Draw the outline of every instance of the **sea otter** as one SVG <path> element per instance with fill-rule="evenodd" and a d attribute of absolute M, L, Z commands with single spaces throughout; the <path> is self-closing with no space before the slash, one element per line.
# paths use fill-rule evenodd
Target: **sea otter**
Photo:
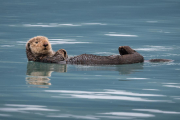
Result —
<path fill-rule="evenodd" d="M 69 64 L 75 64 L 94 65 L 112 65 L 127 64 L 140 63 L 144 62 L 144 57 L 134 50 L 129 47 L 130 46 L 121 46 L 118 48 L 119 52 L 120 55 L 101 56 L 94 55 L 90 54 L 83 54 L 81 55 L 68 58 L 68 56 L 66 50 L 62 49 L 59 50 L 55 52 L 52 49 L 50 42 L 49 42 L 47 37 L 41 36 L 37 36 L 33 38 L 32 38 L 27 42 L 26 47 L 26 52 L 28 60 L 28 61 L 43 62 L 50 63 Z M 153 59 L 148 61 L 153 62 L 169 62 L 173 60 L 165 59 Z"/>

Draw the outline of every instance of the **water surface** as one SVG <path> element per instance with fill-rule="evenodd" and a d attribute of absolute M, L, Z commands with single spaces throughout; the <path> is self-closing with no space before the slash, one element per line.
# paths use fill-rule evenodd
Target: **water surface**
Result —
<path fill-rule="evenodd" d="M 112 120 L 120 119 L 124 120 L 128 119 L 133 120 L 152 120 L 156 119 L 161 120 L 177 120 L 180 116 L 180 80 L 180 52 L 180 42 L 178 42 L 180 38 L 180 0 L 153 0 L 149 1 L 139 0 L 55 0 L 52 1 L 48 0 L 17 0 L 19 1 L 9 0 L 5 1 L 1 0 L 0 9 L 0 73 L 1 77 L 0 98 L 0 119 L 7 120 L 22 120 L 26 119 L 49 120 L 55 119 L 72 120 L 76 119 L 89 120 Z M 118 54 L 118 46 L 128 45 L 144 56 L 145 60 L 156 58 L 161 58 L 172 59 L 175 61 L 168 63 L 148 63 L 150 62 L 126 65 L 87 66 L 77 65 L 65 65 L 28 62 L 25 53 L 25 44 L 32 36 L 43 35 L 48 37 L 55 51 L 62 48 L 66 50 L 69 56 L 79 55 L 83 53 L 101 55 L 111 55 Z"/>

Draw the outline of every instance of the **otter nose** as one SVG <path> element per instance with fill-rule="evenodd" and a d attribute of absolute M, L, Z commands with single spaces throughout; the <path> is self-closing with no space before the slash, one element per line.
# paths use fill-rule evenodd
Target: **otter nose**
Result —
<path fill-rule="evenodd" d="M 48 46 L 48 43 L 44 43 L 43 45 L 44 47 Z"/>

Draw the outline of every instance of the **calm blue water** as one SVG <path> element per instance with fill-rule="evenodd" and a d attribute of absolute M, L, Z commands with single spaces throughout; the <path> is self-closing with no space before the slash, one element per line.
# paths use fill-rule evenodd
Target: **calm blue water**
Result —
<path fill-rule="evenodd" d="M 180 0 L 15 0 L 0 0 L 0 78 L 1 82 L 0 87 L 0 120 L 50 120 L 54 119 L 69 120 L 114 120 L 118 119 L 127 120 L 177 120 L 180 116 L 180 26 Z M 146 60 L 157 58 L 173 59 L 175 62 L 167 63 L 150 63 L 146 62 L 141 64 L 123 65 L 101 66 L 64 65 L 28 62 L 25 53 L 25 44 L 32 36 L 43 35 L 48 37 L 55 51 L 61 48 L 65 48 L 69 56 L 79 55 L 83 53 L 101 55 L 107 55 L 118 54 L 118 46 L 128 45 L 144 56 Z"/>

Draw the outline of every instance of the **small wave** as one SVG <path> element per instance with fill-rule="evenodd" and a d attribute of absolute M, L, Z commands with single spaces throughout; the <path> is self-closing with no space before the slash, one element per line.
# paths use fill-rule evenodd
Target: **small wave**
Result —
<path fill-rule="evenodd" d="M 155 94 L 144 94 L 128 92 L 124 91 L 116 90 L 106 90 L 102 92 L 98 92 L 84 91 L 78 91 L 62 90 L 45 90 L 45 92 L 51 92 L 58 93 L 58 96 L 53 96 L 51 97 L 62 98 L 78 98 L 91 99 L 95 99 L 112 100 L 123 100 L 128 101 L 145 102 L 172 102 L 168 100 L 153 100 L 155 99 L 151 100 L 146 98 L 141 98 L 144 97 L 150 97 L 148 96 L 155 97 L 165 97 L 165 95 Z M 139 97 L 134 97 L 134 96 L 138 96 Z"/>
<path fill-rule="evenodd" d="M 0 114 L 1 117 L 8 117 L 12 115 L 6 114 Z"/>
<path fill-rule="evenodd" d="M 61 24 L 55 23 L 52 23 L 48 24 L 23 24 L 24 27 L 60 27 L 73 26 L 80 26 L 82 25 L 70 24 Z"/>
<path fill-rule="evenodd" d="M 155 91 L 160 91 L 157 89 L 141 89 L 144 90 Z"/>
<path fill-rule="evenodd" d="M 180 84 L 180 83 L 161 83 L 164 84 Z"/>
<path fill-rule="evenodd" d="M 26 41 L 17 41 L 17 43 L 24 44 L 26 44 Z"/>
<path fill-rule="evenodd" d="M 70 42 L 60 41 L 56 42 L 58 41 L 51 41 L 52 46 L 53 45 L 58 44 L 78 44 L 91 43 L 89 42 Z"/>
<path fill-rule="evenodd" d="M 145 21 L 148 23 L 158 23 L 158 21 Z"/>
<path fill-rule="evenodd" d="M 155 109 L 132 109 L 135 111 L 140 111 L 147 112 L 156 113 L 169 114 L 180 114 L 180 112 L 172 111 L 166 111 Z"/>
<path fill-rule="evenodd" d="M 62 118 L 66 118 L 81 119 L 96 120 L 100 120 L 101 118 L 110 119 L 125 119 L 123 120 L 128 119 L 132 119 L 136 117 L 130 117 L 125 115 L 125 116 L 110 115 L 108 115 L 108 116 L 104 114 L 105 115 L 103 115 L 100 113 L 98 113 L 102 115 L 78 115 L 68 114 L 64 114 L 50 115 L 46 116 L 49 117 Z"/>
<path fill-rule="evenodd" d="M 1 45 L 1 47 L 13 47 L 15 45 Z"/>
<path fill-rule="evenodd" d="M 49 39 L 49 40 L 52 45 L 59 44 L 80 44 L 91 43 L 89 42 L 77 42 L 76 40 L 72 39 Z"/>
<path fill-rule="evenodd" d="M 176 54 L 168 53 L 164 55 L 160 55 L 162 56 L 166 56 L 164 57 L 171 56 L 180 56 L 180 54 Z"/>
<path fill-rule="evenodd" d="M 128 116 L 131 117 L 129 116 L 134 117 L 155 117 L 155 115 L 142 113 L 126 112 L 110 112 L 108 113 L 98 113 L 101 114 L 111 115 L 122 116 Z"/>
<path fill-rule="evenodd" d="M 138 48 L 134 50 L 141 51 L 168 51 L 174 49 L 172 47 L 160 46 L 146 46 L 146 48 Z"/>
<path fill-rule="evenodd" d="M 96 92 L 82 91 L 77 91 L 63 90 L 45 90 L 45 92 L 51 92 L 60 93 L 64 93 L 68 94 L 66 93 L 71 94 L 107 94 L 110 95 L 108 94 L 122 95 L 137 96 L 142 96 L 144 97 L 147 96 L 145 97 L 149 96 L 147 97 L 152 96 L 163 97 L 166 95 L 152 94 L 142 94 L 130 92 L 118 90 L 114 90 L 108 89 L 102 92 Z"/>
<path fill-rule="evenodd" d="M 141 80 L 150 79 L 148 78 L 125 78 L 127 79 L 131 79 L 134 80 L 132 79 L 137 80 Z"/>
<path fill-rule="evenodd" d="M 179 100 L 180 100 L 180 98 L 173 98 Z"/>
<path fill-rule="evenodd" d="M 60 110 L 50 109 L 46 108 L 46 106 L 34 105 L 30 105 L 16 104 L 5 104 L 6 107 L 2 108 L 0 108 L 0 111 L 7 112 L 16 112 L 25 113 L 29 113 L 26 111 L 58 111 Z"/>
<path fill-rule="evenodd" d="M 136 101 L 139 102 L 137 101 L 142 102 L 169 102 L 166 100 L 153 100 L 145 99 L 138 97 L 132 97 L 122 96 L 118 96 L 104 95 L 84 95 L 74 94 L 76 95 L 72 95 L 70 96 L 74 98 L 78 98 L 93 99 L 97 99 L 112 100 L 119 100 L 132 101 Z"/>
<path fill-rule="evenodd" d="M 138 35 L 134 35 L 122 34 L 115 34 L 109 33 L 111 34 L 104 34 L 107 36 L 111 36 L 124 37 L 138 37 Z"/>
<path fill-rule="evenodd" d="M 86 116 L 88 115 L 84 116 L 79 115 L 65 114 L 59 114 L 57 115 L 50 115 L 46 116 L 49 117 L 62 118 L 68 118 L 79 119 L 83 119 L 94 120 L 98 120 L 100 119 L 95 116 Z"/>
<path fill-rule="evenodd" d="M 49 39 L 49 41 L 52 45 L 61 44 L 86 44 L 91 42 L 79 42 L 74 39 Z M 26 44 L 26 41 L 17 41 L 17 43 L 24 44 L 22 45 Z M 4 47 L 5 47 L 5 46 L 4 45 Z"/>
<path fill-rule="evenodd" d="M 94 75 L 97 76 L 103 76 L 101 75 Z"/>
<path fill-rule="evenodd" d="M 169 87 L 180 88 L 180 86 L 170 85 L 164 85 L 162 86 Z"/>
<path fill-rule="evenodd" d="M 78 24 L 66 23 L 66 24 L 52 23 L 46 24 L 42 23 L 39 23 L 35 24 L 23 24 L 24 27 L 71 27 L 82 26 L 89 25 L 87 26 L 94 25 L 92 26 L 97 25 L 106 25 L 108 24 L 100 23 L 82 23 Z M 11 27 L 14 26 L 13 27 L 18 25 L 10 25 Z"/>
<path fill-rule="evenodd" d="M 58 26 L 80 26 L 82 25 L 74 24 L 58 24 Z"/>
<path fill-rule="evenodd" d="M 100 23 L 82 23 L 82 25 L 106 25 L 108 24 Z"/>
<path fill-rule="evenodd" d="M 49 40 L 62 41 L 77 41 L 74 39 L 49 39 Z"/>
<path fill-rule="evenodd" d="M 171 87 L 176 88 L 180 88 L 180 87 L 179 85 L 178 87 L 179 83 L 162 83 L 167 85 L 162 85 L 165 87 Z"/>

